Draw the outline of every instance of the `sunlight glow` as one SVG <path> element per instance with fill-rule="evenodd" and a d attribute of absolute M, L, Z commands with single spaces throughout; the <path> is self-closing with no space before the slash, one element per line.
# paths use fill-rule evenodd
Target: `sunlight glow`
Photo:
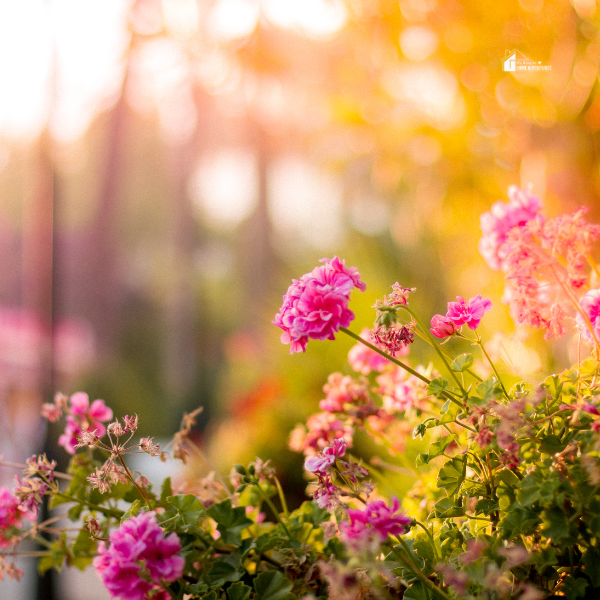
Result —
<path fill-rule="evenodd" d="M 348 15 L 343 3 L 338 0 L 304 0 L 300 3 L 296 0 L 263 0 L 262 4 L 264 13 L 267 19 L 275 25 L 283 28 L 299 30 L 310 36 L 319 37 L 326 37 L 336 34 L 346 23 Z"/>
<path fill-rule="evenodd" d="M 259 6 L 256 0 L 219 0 L 214 7 L 209 16 L 209 30 L 216 38 L 225 40 L 241 38 L 249 36 L 255 28 L 257 24 L 259 16 Z"/>

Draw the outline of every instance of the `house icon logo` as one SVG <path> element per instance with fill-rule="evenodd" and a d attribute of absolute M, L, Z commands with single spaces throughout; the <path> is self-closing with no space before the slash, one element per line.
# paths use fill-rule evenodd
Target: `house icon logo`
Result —
<path fill-rule="evenodd" d="M 507 72 L 511 72 L 527 70 L 529 71 L 534 70 L 551 70 L 551 66 L 547 65 L 542 65 L 540 61 L 534 61 L 530 59 L 521 52 L 515 49 L 516 50 L 507 50 L 503 59 L 503 71 Z"/>

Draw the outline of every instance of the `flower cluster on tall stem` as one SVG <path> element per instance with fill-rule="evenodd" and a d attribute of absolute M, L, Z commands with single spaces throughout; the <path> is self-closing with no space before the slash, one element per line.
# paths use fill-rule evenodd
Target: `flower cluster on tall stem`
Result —
<path fill-rule="evenodd" d="M 273 322 L 284 331 L 280 341 L 290 345 L 290 353 L 305 351 L 309 339 L 323 340 L 328 339 L 335 339 L 335 333 L 342 327 L 347 327 L 354 318 L 354 314 L 348 307 L 350 292 L 354 288 L 364 291 L 367 287 L 360 279 L 360 275 L 355 267 L 346 267 L 344 261 L 335 256 L 331 259 L 321 259 L 324 264 L 316 267 L 309 273 L 302 276 L 300 280 L 293 280 L 283 298 L 283 303 Z"/>

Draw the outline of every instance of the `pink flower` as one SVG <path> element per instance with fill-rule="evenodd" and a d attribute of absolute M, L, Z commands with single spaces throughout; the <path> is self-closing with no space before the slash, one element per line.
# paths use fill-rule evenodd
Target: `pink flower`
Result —
<path fill-rule="evenodd" d="M 326 447 L 320 455 L 316 456 L 307 457 L 304 466 L 305 470 L 314 473 L 324 473 L 329 470 L 329 468 L 335 464 L 336 459 L 344 455 L 346 450 L 346 442 L 342 439 L 338 438 L 333 442 L 331 446 Z"/>
<path fill-rule="evenodd" d="M 341 535 L 347 541 L 354 539 L 362 539 L 368 535 L 376 535 L 383 543 L 389 535 L 399 535 L 404 533 L 409 527 L 412 522 L 411 518 L 401 513 L 396 514 L 400 507 L 398 499 L 394 497 L 390 508 L 383 500 L 377 500 L 367 503 L 364 509 L 349 509 L 347 513 L 350 520 L 340 524 Z"/>
<path fill-rule="evenodd" d="M 14 495 L 5 487 L 0 487 L 0 547 L 6 546 L 10 545 L 12 536 L 16 533 L 15 529 L 21 526 L 21 518 L 25 516 L 24 512 L 19 506 L 20 502 L 18 498 Z"/>
<path fill-rule="evenodd" d="M 359 372 L 364 375 L 367 375 L 373 371 L 381 372 L 391 363 L 389 360 L 365 345 L 359 342 L 349 350 L 348 361 L 353 370 Z M 370 330 L 367 328 L 363 328 L 360 337 L 370 342 Z M 397 355 L 402 356 L 408 355 L 409 350 L 409 346 L 405 346 Z"/>
<path fill-rule="evenodd" d="M 367 382 L 362 378 L 357 380 L 349 376 L 344 376 L 340 373 L 333 373 L 328 378 L 328 382 L 323 389 L 326 394 L 326 398 L 320 402 L 320 408 L 325 411 L 330 412 L 344 412 L 344 404 L 354 405 L 367 403 L 369 399 Z"/>
<path fill-rule="evenodd" d="M 597 338 L 600 338 L 600 289 L 593 289 L 595 290 L 590 290 L 581 298 L 579 302 L 588 319 Z M 576 313 L 576 322 L 584 338 L 591 342 L 594 341 L 588 325 L 580 313 Z"/>
<path fill-rule="evenodd" d="M 466 323 L 471 330 L 476 329 L 485 313 L 492 309 L 492 302 L 488 299 L 482 299 L 481 294 L 469 299 L 468 304 L 461 296 L 457 296 L 457 302 L 449 302 L 447 312 L 445 318 L 453 322 L 455 326 L 459 327 Z"/>
<path fill-rule="evenodd" d="M 336 257 L 332 259 L 321 259 L 325 264 L 315 267 L 311 273 L 306 274 L 299 280 L 293 280 L 283 298 L 283 303 L 273 322 L 284 331 L 280 340 L 286 344 L 290 344 L 290 353 L 305 351 L 309 339 L 335 339 L 335 333 L 342 327 L 347 327 L 354 318 L 354 314 L 348 307 L 350 292 L 355 287 L 364 292 L 366 287 L 355 267 L 346 267 L 344 261 Z"/>
<path fill-rule="evenodd" d="M 452 335 L 456 332 L 457 328 L 453 321 L 444 316 L 440 314 L 436 314 L 431 320 L 431 328 L 430 330 L 432 334 L 439 338 L 444 338 L 448 337 Z"/>
<path fill-rule="evenodd" d="M 338 418 L 333 414 L 328 412 L 321 412 L 310 416 L 307 420 L 306 426 L 299 425 L 291 432 L 289 444 L 290 449 L 298 452 L 302 452 L 307 456 L 314 456 L 338 438 L 343 438 L 349 448 L 351 448 L 354 431 L 353 427 L 345 420 Z"/>
<path fill-rule="evenodd" d="M 173 533 L 164 538 L 162 527 L 158 526 L 155 513 L 144 512 L 127 520 L 115 531 L 110 536 L 111 545 L 107 548 L 102 541 L 98 548 L 99 554 L 92 562 L 105 586 L 113 598 L 126 598 L 130 600 L 145 600 L 151 590 L 159 589 L 159 581 L 173 582 L 182 576 L 185 563 L 185 559 L 178 554 L 182 548 L 177 534 Z M 151 581 L 142 578 L 143 571 L 147 573 Z"/>
<path fill-rule="evenodd" d="M 496 270 L 503 268 L 504 258 L 502 245 L 506 242 L 508 232 L 514 228 L 522 226 L 538 216 L 542 206 L 541 200 L 528 191 L 524 191 L 515 186 L 510 186 L 508 192 L 509 204 L 499 201 L 492 205 L 491 211 L 481 214 L 481 220 L 482 237 L 479 243 L 480 252 L 490 267 Z"/>
<path fill-rule="evenodd" d="M 378 376 L 376 380 L 380 387 L 379 390 L 383 398 L 383 408 L 388 414 L 392 414 L 409 410 L 413 408 L 423 408 L 424 401 L 427 397 L 426 384 L 421 380 L 400 367 L 397 367 Z"/>
<path fill-rule="evenodd" d="M 87 394 L 83 392 L 77 392 L 70 397 L 68 411 L 70 414 L 67 418 L 67 422 L 65 431 L 59 438 L 58 443 L 66 449 L 70 454 L 74 454 L 78 441 L 84 431 L 95 432 L 98 437 L 102 437 L 106 432 L 106 427 L 100 422 L 112 419 L 113 413 L 111 409 L 106 407 L 103 400 L 94 400 L 90 406 L 89 398 Z"/>

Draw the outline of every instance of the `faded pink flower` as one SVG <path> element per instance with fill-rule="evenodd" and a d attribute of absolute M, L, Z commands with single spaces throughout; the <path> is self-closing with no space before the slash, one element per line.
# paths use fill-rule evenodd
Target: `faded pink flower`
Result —
<path fill-rule="evenodd" d="M 448 302 L 448 309 L 445 316 L 447 320 L 452 321 L 457 328 L 465 324 L 472 330 L 475 330 L 478 326 L 485 313 L 492 309 L 492 302 L 488 299 L 482 298 L 479 293 L 477 296 L 470 298 L 467 303 L 462 296 L 457 296 L 457 302 Z"/>
<path fill-rule="evenodd" d="M 151 590 L 160 590 L 159 581 L 173 582 L 182 576 L 185 563 L 185 559 L 178 554 L 181 549 L 180 539 L 175 532 L 165 537 L 162 528 L 157 524 L 156 514 L 149 512 L 145 512 L 129 519 L 110 535 L 110 545 L 108 549 L 104 542 L 100 543 L 98 549 L 99 554 L 92 562 L 105 586 L 113 598 L 127 598 L 127 600 L 145 600 Z M 152 581 L 148 581 L 141 576 L 144 571 Z"/>
<path fill-rule="evenodd" d="M 78 443 L 78 439 L 84 431 L 94 432 L 101 438 L 106 432 L 106 428 L 101 421 L 109 421 L 113 414 L 111 409 L 106 407 L 103 400 L 95 400 L 90 404 L 88 395 L 83 392 L 78 392 L 69 397 L 69 405 L 67 409 L 70 414 L 67 418 L 67 422 L 65 431 L 59 438 L 58 443 L 66 449 L 70 454 L 74 454 Z"/>
<path fill-rule="evenodd" d="M 343 439 L 337 438 L 331 445 L 326 447 L 319 455 L 307 457 L 304 464 L 304 469 L 312 473 L 324 473 L 329 470 L 329 468 L 335 464 L 336 460 L 345 454 L 346 448 L 346 444 Z"/>
<path fill-rule="evenodd" d="M 433 335 L 439 338 L 444 338 L 448 337 L 452 335 L 456 332 L 457 328 L 454 322 L 450 319 L 440 314 L 436 314 L 431 320 L 431 326 L 430 330 Z"/>
<path fill-rule="evenodd" d="M 13 493 L 19 499 L 19 509 L 24 513 L 28 513 L 34 517 L 37 515 L 39 504 L 41 503 L 43 496 L 50 487 L 41 479 L 37 477 L 29 478 L 25 478 L 21 481 L 19 475 L 15 475 Z"/>
<path fill-rule="evenodd" d="M 490 212 L 486 212 L 481 215 L 480 222 L 483 235 L 479 243 L 479 249 L 483 257 L 491 268 L 497 270 L 502 268 L 504 260 L 503 246 L 506 241 L 508 233 L 514 228 L 522 226 L 538 216 L 542 208 L 542 201 L 528 190 L 524 191 L 515 186 L 510 186 L 508 190 L 509 203 L 499 201 L 493 204 Z"/>
<path fill-rule="evenodd" d="M 409 410 L 413 408 L 424 408 L 423 403 L 427 397 L 426 384 L 420 379 L 415 376 L 410 374 L 404 369 L 400 367 L 396 367 L 377 376 L 376 380 L 380 387 L 379 390 L 383 399 L 383 408 L 388 414 L 392 414 Z"/>
<path fill-rule="evenodd" d="M 349 448 L 352 446 L 352 442 L 354 430 L 347 420 L 341 419 L 328 412 L 321 412 L 310 416 L 307 420 L 306 426 L 299 425 L 291 432 L 289 444 L 290 449 L 298 452 L 302 452 L 307 456 L 314 456 L 332 443 L 336 438 L 343 438 Z"/>
<path fill-rule="evenodd" d="M 350 292 L 355 287 L 362 291 L 366 288 L 356 268 L 345 266 L 345 262 L 334 255 L 334 259 L 322 259 L 323 265 L 318 266 L 299 280 L 293 280 L 283 298 L 283 303 L 273 322 L 284 331 L 280 340 L 286 344 L 290 344 L 290 353 L 305 351 L 309 339 L 335 339 L 335 333 L 342 327 L 347 327 L 354 318 L 354 314 L 348 307 Z"/>
<path fill-rule="evenodd" d="M 354 379 L 349 376 L 344 376 L 340 373 L 333 373 L 328 377 L 328 381 L 323 390 L 326 394 L 326 398 L 320 402 L 320 408 L 325 411 L 330 412 L 344 412 L 344 404 L 350 404 L 350 405 L 369 402 L 367 381 L 363 379 Z"/>
<path fill-rule="evenodd" d="M 360 342 L 351 348 L 348 354 L 348 361 L 353 370 L 367 376 L 371 371 L 381 372 L 385 370 L 386 366 L 392 364 L 389 360 Z M 370 330 L 364 327 L 359 337 L 370 342 Z M 409 346 L 405 346 L 398 354 L 398 356 L 404 356 L 408 354 L 409 350 Z"/>
<path fill-rule="evenodd" d="M 11 545 L 11 539 L 16 533 L 16 529 L 20 527 L 21 523 L 21 519 L 25 516 L 25 512 L 20 507 L 20 501 L 15 495 L 11 493 L 9 489 L 5 487 L 0 487 L 0 547 Z"/>
<path fill-rule="evenodd" d="M 593 289 L 595 290 L 590 290 L 581 298 L 579 302 L 589 321 L 596 337 L 596 338 L 600 339 L 600 289 Z M 576 322 L 584 338 L 592 343 L 593 338 L 588 325 L 580 313 L 576 313 Z"/>
<path fill-rule="evenodd" d="M 367 534 L 373 534 L 379 537 L 381 542 L 385 541 L 389 535 L 402 535 L 410 526 L 413 520 L 404 514 L 396 512 L 401 508 L 398 499 L 394 497 L 390 508 L 383 500 L 377 500 L 367 503 L 363 509 L 349 509 L 347 513 L 350 520 L 340 523 L 341 537 L 347 541 L 357 538 L 362 538 Z"/>

